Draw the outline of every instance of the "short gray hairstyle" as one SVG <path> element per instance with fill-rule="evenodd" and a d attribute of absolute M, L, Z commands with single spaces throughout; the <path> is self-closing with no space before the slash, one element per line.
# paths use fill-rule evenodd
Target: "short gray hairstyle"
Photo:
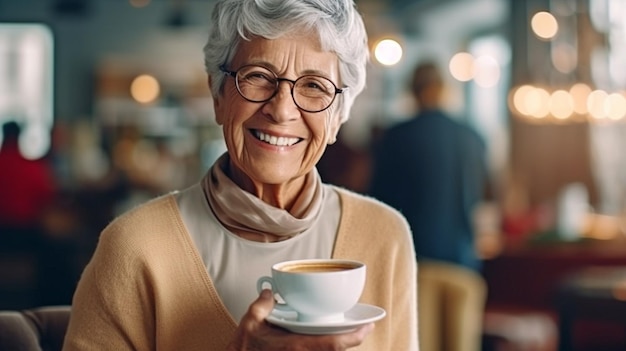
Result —
<path fill-rule="evenodd" d="M 250 36 L 259 36 L 268 39 L 275 39 L 287 34 L 315 31 L 319 36 L 322 49 L 336 54 L 339 60 L 339 72 L 342 83 L 349 87 L 343 93 L 338 95 L 339 113 L 342 124 L 348 119 L 354 100 L 365 88 L 366 66 L 369 59 L 368 40 L 363 20 L 352 0 L 220 0 L 215 3 L 210 26 L 208 41 L 204 48 L 205 66 L 206 71 L 212 78 L 211 90 L 214 98 L 221 94 L 225 76 L 220 70 L 220 65 L 229 64 L 233 58 L 241 40 L 250 40 Z"/>

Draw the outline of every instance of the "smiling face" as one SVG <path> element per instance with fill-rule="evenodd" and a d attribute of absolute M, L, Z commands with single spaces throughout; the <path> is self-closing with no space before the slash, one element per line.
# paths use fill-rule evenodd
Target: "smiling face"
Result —
<path fill-rule="evenodd" d="M 231 177 L 243 188 L 256 194 L 270 188 L 280 189 L 281 196 L 293 197 L 299 191 L 305 175 L 311 171 L 321 157 L 327 145 L 334 142 L 340 125 L 336 100 L 327 110 L 316 113 L 303 112 L 295 104 L 291 95 L 292 83 L 281 81 L 277 94 L 269 101 L 262 103 L 249 102 L 239 95 L 234 77 L 227 77 L 222 94 L 214 101 L 217 122 L 222 125 L 226 143 L 231 159 Z M 226 69 L 235 71 L 244 65 L 255 64 L 271 69 L 280 77 L 295 80 L 302 75 L 313 74 L 326 77 L 339 86 L 338 59 L 334 53 L 321 51 L 317 38 L 313 35 L 304 35 L 270 40 L 255 37 L 250 41 L 242 41 L 235 56 Z"/>

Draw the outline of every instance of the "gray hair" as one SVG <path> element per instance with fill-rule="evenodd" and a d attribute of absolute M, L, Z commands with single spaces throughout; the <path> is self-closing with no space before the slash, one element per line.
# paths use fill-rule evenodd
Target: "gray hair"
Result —
<path fill-rule="evenodd" d="M 319 35 L 321 45 L 323 50 L 335 53 L 339 60 L 339 72 L 342 83 L 349 87 L 343 93 L 338 95 L 341 123 L 346 122 L 355 99 L 365 87 L 366 67 L 369 57 L 367 38 L 364 23 L 352 0 L 220 0 L 215 4 L 207 43 L 204 48 L 205 64 L 206 71 L 212 78 L 211 90 L 214 98 L 221 94 L 224 77 L 220 70 L 221 65 L 230 63 L 241 40 L 250 40 L 250 36 L 258 36 L 270 39 L 275 39 L 287 34 L 313 30 Z"/>

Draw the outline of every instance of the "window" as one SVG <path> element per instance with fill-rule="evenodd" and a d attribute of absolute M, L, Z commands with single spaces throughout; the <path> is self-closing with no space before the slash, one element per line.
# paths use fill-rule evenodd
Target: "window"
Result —
<path fill-rule="evenodd" d="M 50 147 L 50 131 L 53 125 L 53 38 L 51 30 L 43 24 L 14 24 L 0 23 L 0 123 L 7 121 L 15 120 L 22 125 L 22 133 L 20 137 L 20 149 L 25 158 L 36 159 L 41 157 L 47 153 Z"/>

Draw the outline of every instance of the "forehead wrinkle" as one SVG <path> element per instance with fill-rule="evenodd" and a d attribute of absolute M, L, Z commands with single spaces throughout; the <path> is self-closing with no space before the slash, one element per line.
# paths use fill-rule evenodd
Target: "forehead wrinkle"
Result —
<path fill-rule="evenodd" d="M 279 76 L 284 77 L 289 69 L 295 70 L 298 67 L 303 67 L 302 70 L 293 72 L 295 79 L 303 75 L 317 75 L 328 78 L 332 80 L 336 80 L 338 73 L 338 59 L 334 53 L 322 50 L 318 38 L 313 38 L 309 35 L 303 36 L 285 36 L 277 39 L 271 40 L 260 37 L 256 37 L 251 41 L 245 43 L 248 57 L 243 64 L 256 64 L 272 70 Z M 329 55 L 321 60 L 312 60 L 308 58 L 311 56 L 303 51 L 311 48 L 315 54 Z M 303 40 L 313 40 L 315 44 L 311 47 L 303 47 L 299 45 L 298 39 Z M 328 62 L 330 58 L 330 63 L 328 71 L 320 68 L 317 62 Z M 280 39 L 292 40 L 285 44 L 284 40 L 280 46 L 280 51 L 274 48 Z M 256 40 L 258 45 L 252 43 Z M 306 67 L 311 64 L 313 67 Z M 276 52 L 281 53 L 276 56 Z M 291 61 L 292 65 L 288 65 Z"/>

